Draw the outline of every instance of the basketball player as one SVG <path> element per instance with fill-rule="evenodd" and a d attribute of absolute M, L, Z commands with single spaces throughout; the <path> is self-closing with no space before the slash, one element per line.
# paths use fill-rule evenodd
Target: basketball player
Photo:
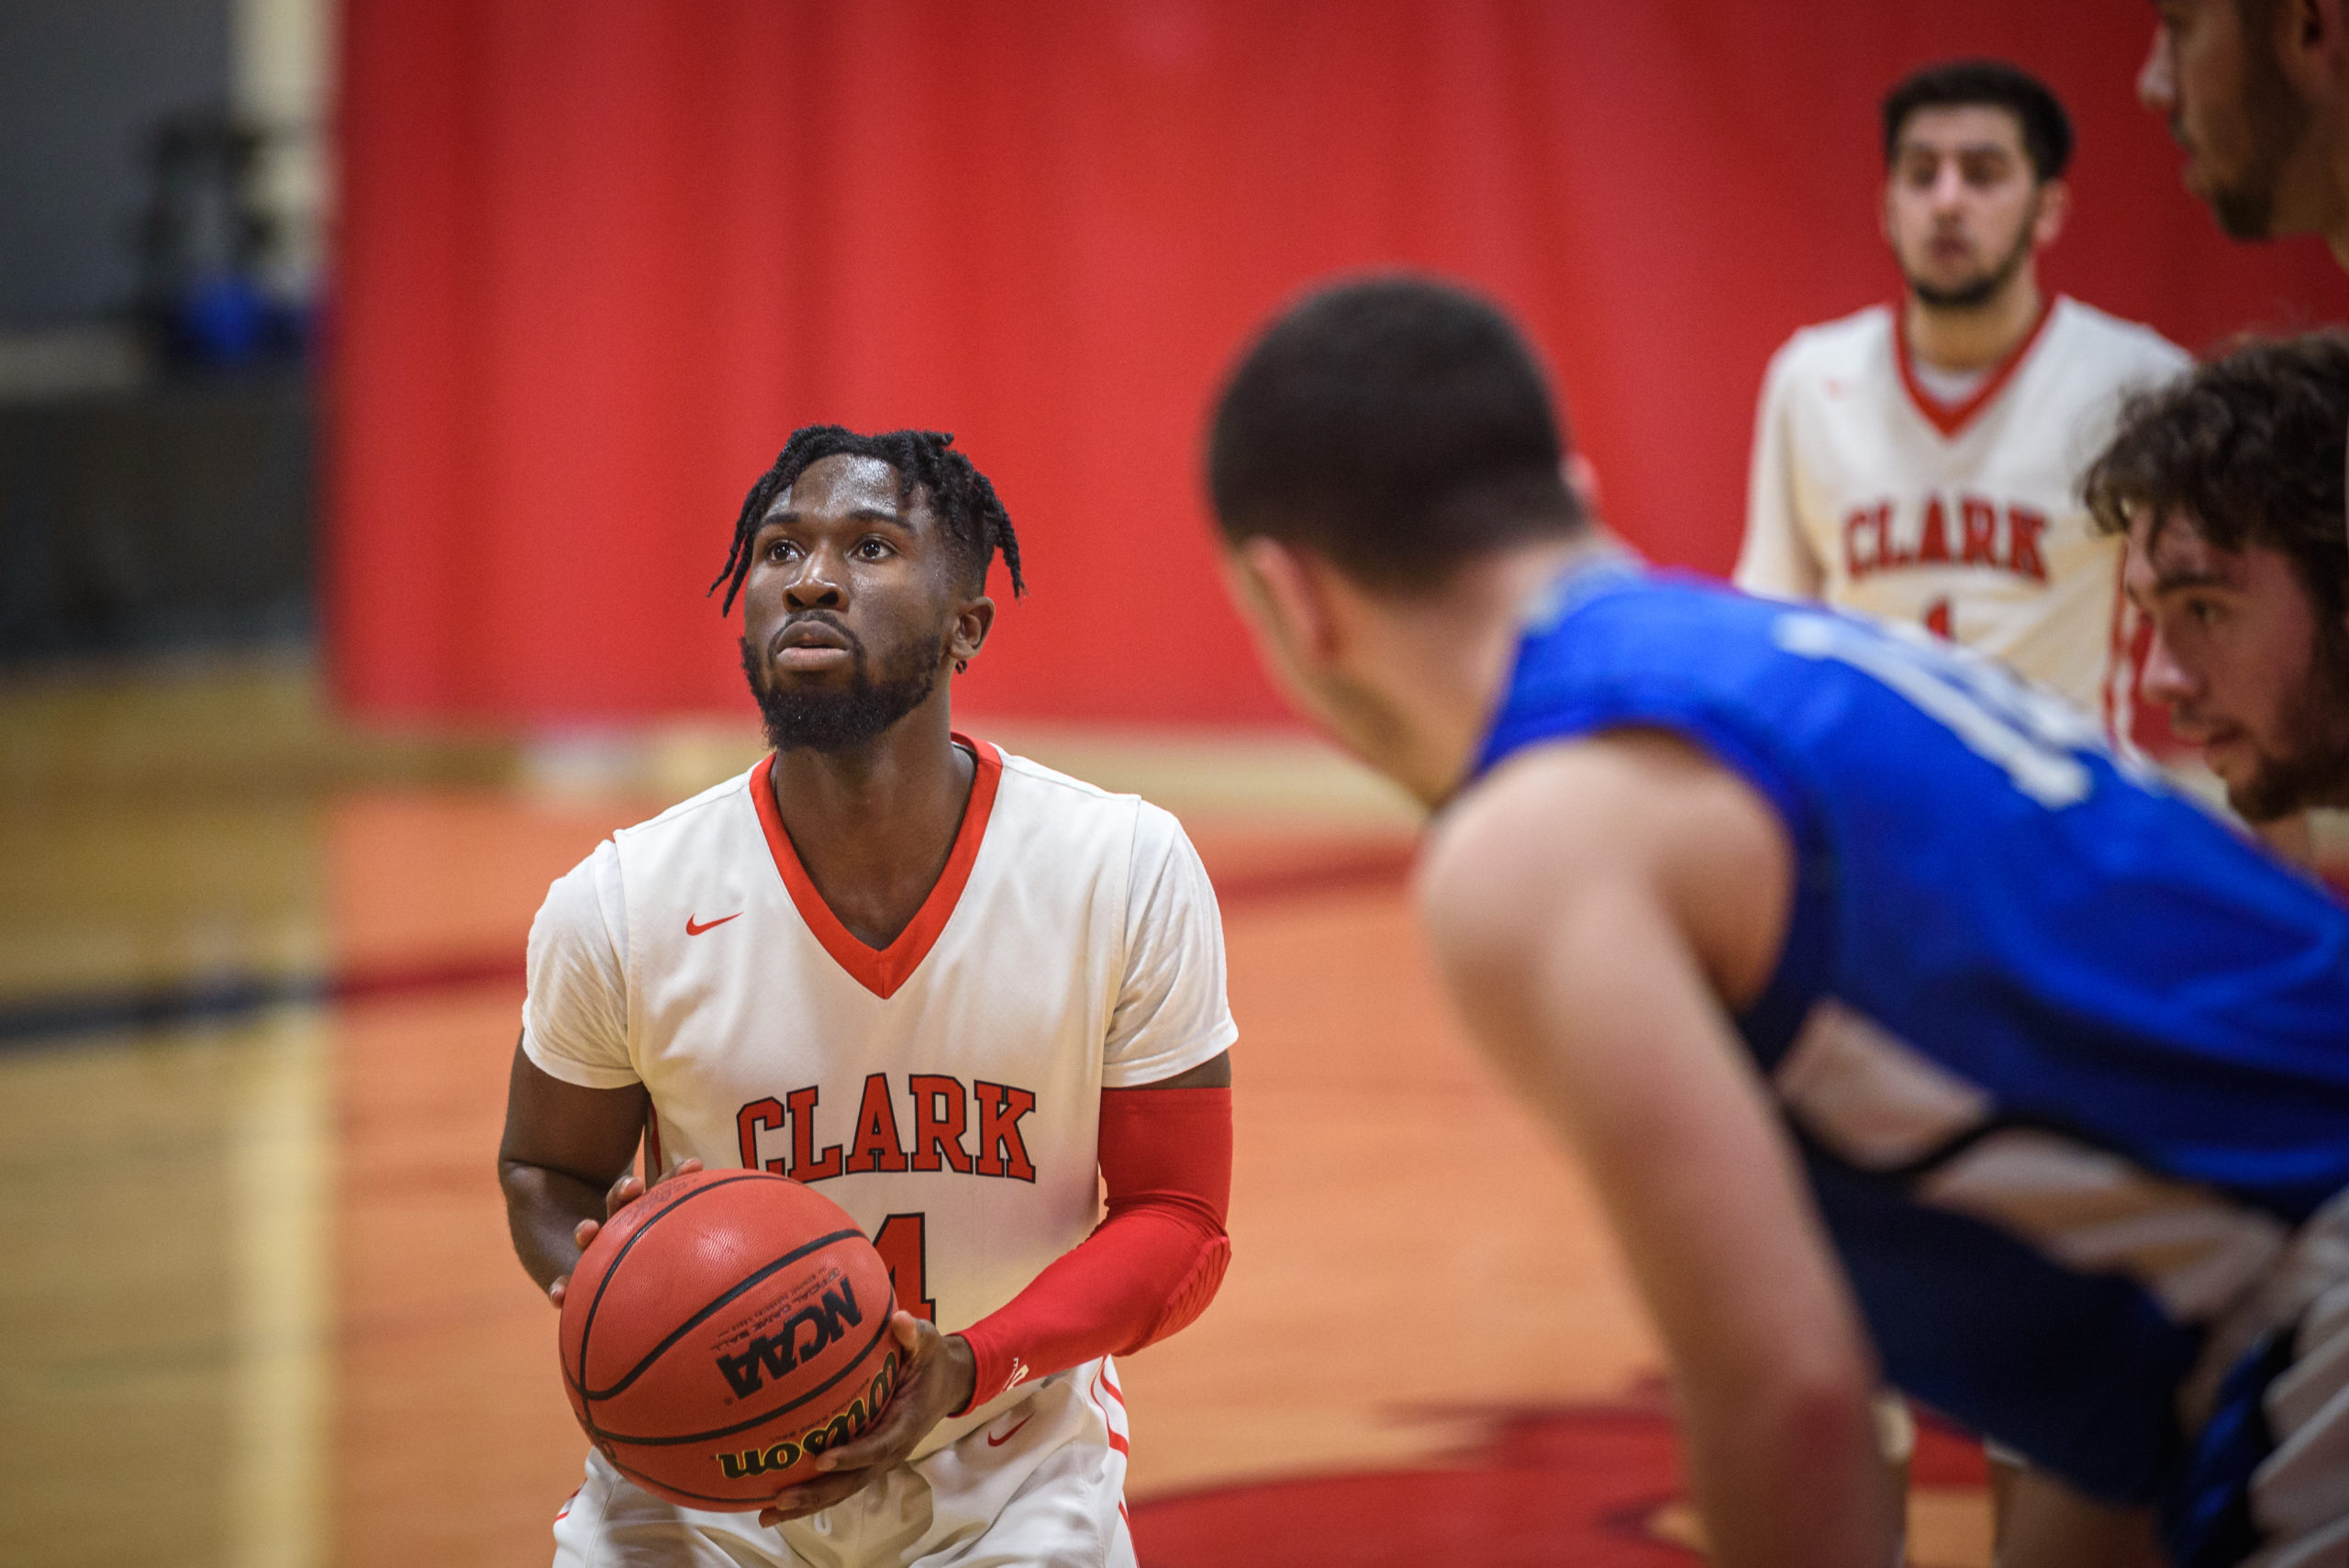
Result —
<path fill-rule="evenodd" d="M 2138 76 L 2138 96 L 2147 108 L 2163 117 L 2187 158 L 2183 177 L 2188 189 L 2209 206 L 2226 234 L 2238 239 L 2258 240 L 2308 233 L 2321 234 L 2341 265 L 2349 269 L 2349 10 L 2337 0 L 2157 0 L 2153 44 Z"/>
<path fill-rule="evenodd" d="M 1746 531 L 1734 578 L 1749 593 L 1818 600 L 1923 627 L 2005 661 L 2125 735 L 2131 710 L 2130 628 L 2123 625 L 2119 541 L 2098 536 L 2075 493 L 2085 462 L 2102 443 L 2121 389 L 2165 379 L 2189 363 L 2186 354 L 2154 333 L 2065 297 L 2048 300 L 2036 281 L 2035 256 L 2058 238 L 2067 215 L 2071 126 L 2058 100 L 2037 80 L 2002 61 L 1967 61 L 1932 66 L 1903 80 L 1883 101 L 1883 229 L 1908 285 L 1903 301 L 1798 331 L 1776 356 L 1765 380 L 1752 462 Z"/>
<path fill-rule="evenodd" d="M 2349 429 L 2349 337 L 2329 333 L 2248 344 L 2125 408 L 2114 441 L 2089 470 L 2085 493 L 2101 529 L 2128 540 L 2127 588 L 2154 629 L 2143 679 L 2146 696 L 2168 705 L 2174 732 L 2199 748 L 2239 815 L 2259 826 L 2318 806 L 2349 805 L 2349 541 L 2343 529 L 2345 429 Z"/>
<path fill-rule="evenodd" d="M 2338 0 L 2159 0 L 2152 47 L 2137 81 L 2140 101 L 2165 118 L 2186 156 L 2185 183 L 2211 208 L 2224 232 L 2239 239 L 2257 240 L 2305 233 L 2321 234 L 2338 262 L 2349 269 L 2349 10 Z"/>
<path fill-rule="evenodd" d="M 1879 1376 L 2028 1457 L 2001 1546 L 2007 1566 L 2338 1562 L 2349 1523 L 2349 910 L 2106 747 L 2088 718 L 1981 656 L 1904 628 L 1746 596 L 1639 566 L 1600 535 L 1560 480 L 1561 442 L 1546 388 L 1525 344 L 1489 306 L 1430 282 L 1391 278 L 1341 285 L 1295 306 L 1251 349 L 1223 392 L 1209 440 L 1209 479 L 1235 593 L 1270 662 L 1320 726 L 1440 813 L 1420 872 L 1421 913 L 1454 995 L 1476 1038 L 1578 1149 L 1664 1340 L 1677 1382 L 1690 1477 L 1718 1563 L 1885 1568 L 1896 1536 L 1869 1408 Z"/>
<path fill-rule="evenodd" d="M 638 1489 L 597 1452 L 555 1529 L 562 1565 L 1132 1564 L 1121 1498 L 1128 1430 L 1111 1358 L 1176 1331 L 1202 1310 L 1223 1274 L 1230 1151 L 1230 1020 L 1216 902 L 1197 856 L 1173 817 L 1130 796 L 1111 795 L 951 730 L 951 676 L 982 651 L 996 613 L 984 582 L 996 550 L 1020 588 L 1017 539 L 989 483 L 941 434 L 801 428 L 746 498 L 721 584 L 744 600 L 742 661 L 774 752 L 739 776 L 612 838 L 553 886 L 532 930 L 523 1030 L 514 1057 L 500 1171 L 521 1262 L 554 1302 L 598 1221 L 643 1191 L 626 1171 L 640 1135 L 649 1172 L 757 1167 L 814 1184 L 853 1215 L 889 1262 L 909 1372 L 881 1417 L 759 1515 L 683 1510 Z"/>

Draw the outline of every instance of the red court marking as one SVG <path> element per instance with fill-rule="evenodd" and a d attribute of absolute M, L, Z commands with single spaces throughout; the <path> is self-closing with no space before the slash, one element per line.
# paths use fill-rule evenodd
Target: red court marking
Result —
<path fill-rule="evenodd" d="M 193 1017 L 234 1015 L 284 1003 L 357 1005 L 487 985 L 519 985 L 525 977 L 523 947 L 529 923 L 526 913 L 515 916 L 511 939 L 476 951 L 409 959 L 371 958 L 319 974 L 230 976 L 227 981 L 21 999 L 14 1008 L 0 1009 L 0 1041 L 104 1029 L 161 1028 Z M 1408 880 L 1416 844 L 1408 838 L 1386 836 L 1285 843 L 1275 851 L 1252 839 L 1241 846 L 1213 846 L 1206 852 L 1216 894 L 1225 908 L 1399 887 Z M 877 956 L 840 929 L 838 940 L 871 959 Z M 697 927 L 688 917 L 693 935 L 739 917 L 739 912 Z M 913 927 L 889 951 L 908 948 Z M 546 871 L 536 871 L 541 891 Z"/>
<path fill-rule="evenodd" d="M 1432 1562 L 1453 1568 L 1688 1568 L 1703 1559 L 1651 1533 L 1649 1520 L 1682 1495 L 1674 1430 L 1659 1397 L 1612 1406 L 1494 1411 L 1490 1437 L 1474 1449 L 1426 1468 L 1301 1478 L 1150 1499 L 1134 1505 L 1130 1520 L 1142 1568 L 1418 1568 Z M 1980 1447 L 1951 1429 L 1920 1419 L 1911 1479 L 1932 1487 L 1987 1485 Z"/>

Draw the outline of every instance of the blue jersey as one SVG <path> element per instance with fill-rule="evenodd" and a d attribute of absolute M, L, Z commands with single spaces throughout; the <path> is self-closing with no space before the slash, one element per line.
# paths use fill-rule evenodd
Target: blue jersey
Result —
<path fill-rule="evenodd" d="M 1564 576 L 1534 615 L 1476 771 L 1531 745 L 1631 726 L 1676 733 L 1743 777 L 1776 808 L 1798 859 L 1789 929 L 1766 993 L 1736 1021 L 1800 1146 L 1817 1202 L 1895 1384 L 2100 1498 L 2169 1507 L 2173 1550 L 2193 1559 L 2220 1504 L 2188 1495 L 2207 1484 L 2220 1406 L 2243 1397 L 2240 1349 L 2219 1333 L 2274 1273 L 2309 1216 L 2349 1185 L 2349 911 L 2143 769 L 2110 753 L 2087 718 L 1966 651 L 1815 608 L 1755 600 L 1691 580 L 1603 562 Z"/>

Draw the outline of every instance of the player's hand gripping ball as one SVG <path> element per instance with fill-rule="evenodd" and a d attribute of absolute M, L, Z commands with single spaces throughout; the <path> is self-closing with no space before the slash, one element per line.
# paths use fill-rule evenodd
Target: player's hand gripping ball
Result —
<path fill-rule="evenodd" d="M 717 1510 L 757 1510 L 781 1488 L 813 1477 L 813 1458 L 856 1437 L 889 1402 L 905 1354 L 888 1328 L 895 1305 L 887 1266 L 846 1212 L 800 1183 L 762 1172 L 709 1171 L 667 1179 L 603 1225 L 573 1270 L 562 1303 L 560 1345 L 566 1392 L 585 1433 L 614 1467 L 645 1490 L 681 1506 Z"/>

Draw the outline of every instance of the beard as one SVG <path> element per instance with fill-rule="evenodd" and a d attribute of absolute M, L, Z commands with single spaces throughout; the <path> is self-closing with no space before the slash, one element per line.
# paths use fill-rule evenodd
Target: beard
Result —
<path fill-rule="evenodd" d="M 874 740 L 928 699 L 935 687 L 944 652 L 943 645 L 906 649 L 896 669 L 880 680 L 873 677 L 863 642 L 827 616 L 826 621 L 848 639 L 853 662 L 852 679 L 844 687 L 768 684 L 758 651 L 747 637 L 740 643 L 743 670 L 760 711 L 767 741 L 777 752 L 803 749 L 831 754 L 858 749 Z"/>
<path fill-rule="evenodd" d="M 2262 752 L 2252 773 L 2239 785 L 2228 785 L 2229 805 L 2247 822 L 2263 825 L 2313 807 L 2349 806 L 2349 630 L 2335 618 L 2320 628 L 2315 656 L 2306 683 L 2286 709 L 2280 728 L 2286 735 L 2306 739 L 2292 751 L 2280 757 Z"/>
<path fill-rule="evenodd" d="M 2244 150 L 2242 168 L 2221 183 L 2214 181 L 2205 195 L 2214 217 L 2227 236 L 2237 240 L 2263 240 L 2277 238 L 2276 211 L 2284 167 L 2308 134 L 2311 113 L 2287 80 L 2270 40 L 2252 40 L 2245 52 L 2242 106 Z M 2172 114 L 2172 136 L 2186 146 L 2181 117 Z"/>
<path fill-rule="evenodd" d="M 2013 247 L 1998 263 L 1963 283 L 1944 288 L 1910 274 L 1906 277 L 1911 294 L 1930 310 L 1969 311 L 1986 306 L 2018 275 L 2032 255 L 2035 225 L 2039 212 L 2039 198 L 2034 196 L 2024 217 Z"/>

